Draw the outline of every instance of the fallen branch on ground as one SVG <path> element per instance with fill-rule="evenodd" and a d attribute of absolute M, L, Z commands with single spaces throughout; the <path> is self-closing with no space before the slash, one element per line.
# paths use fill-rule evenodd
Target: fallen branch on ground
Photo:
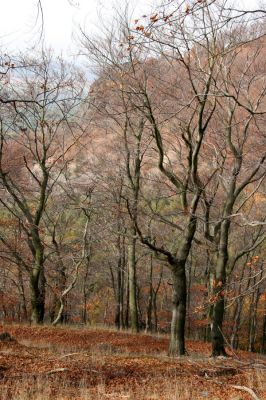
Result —
<path fill-rule="evenodd" d="M 252 389 L 245 386 L 233 385 L 229 385 L 232 387 L 236 389 L 248 392 L 252 397 L 255 400 L 260 400 L 260 399 Z"/>
<path fill-rule="evenodd" d="M 43 372 L 43 374 L 47 374 L 48 375 L 53 374 L 58 372 L 62 372 L 69 371 L 69 369 L 67 368 L 56 368 L 58 369 L 54 369 L 49 371 Z"/>
<path fill-rule="evenodd" d="M 87 357 L 91 357 L 91 356 L 90 354 L 86 354 L 81 352 L 74 352 L 76 353 L 71 353 L 65 354 L 59 357 L 60 359 L 73 356 L 80 355 Z"/>

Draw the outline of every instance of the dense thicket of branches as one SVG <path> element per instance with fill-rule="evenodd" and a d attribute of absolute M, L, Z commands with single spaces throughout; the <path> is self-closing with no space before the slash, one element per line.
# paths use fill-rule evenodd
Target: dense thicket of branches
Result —
<path fill-rule="evenodd" d="M 165 4 L 153 14 L 132 22 L 119 15 L 111 29 L 98 38 L 91 38 L 81 31 L 81 42 L 98 77 L 90 87 L 83 72 L 47 51 L 30 57 L 1 55 L 0 72 L 0 257 L 1 261 L 0 313 L 3 320 L 62 323 L 114 323 L 118 329 L 130 328 L 136 332 L 142 330 L 171 332 L 169 354 L 185 355 L 185 336 L 212 341 L 213 356 L 226 355 L 225 345 L 266 352 L 266 294 L 265 279 L 266 199 L 265 188 L 266 166 L 266 85 L 265 14 L 262 9 L 252 12 L 230 9 L 226 2 L 207 2 L 196 1 L 188 5 Z"/>

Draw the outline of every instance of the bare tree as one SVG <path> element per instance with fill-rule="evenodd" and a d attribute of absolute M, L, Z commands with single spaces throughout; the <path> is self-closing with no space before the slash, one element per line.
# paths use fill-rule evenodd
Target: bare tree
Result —
<path fill-rule="evenodd" d="M 77 113 L 77 107 L 81 100 L 84 86 L 84 81 L 81 75 L 65 65 L 62 60 L 54 60 L 50 54 L 42 53 L 40 60 L 32 59 L 28 62 L 23 62 L 27 67 L 10 77 L 9 84 L 5 87 L 7 99 L 1 110 L 1 137 L 0 170 L 1 184 L 4 191 L 1 203 L 11 214 L 20 221 L 21 228 L 26 238 L 27 245 L 32 255 L 32 265 L 30 269 L 31 306 L 31 320 L 35 323 L 41 323 L 44 317 L 45 291 L 45 275 L 44 271 L 45 253 L 43 238 L 43 217 L 50 196 L 68 161 L 68 152 L 81 134 L 75 120 Z M 14 100 L 10 103 L 8 102 L 10 96 Z M 72 131 L 75 125 L 76 132 Z"/>
<path fill-rule="evenodd" d="M 135 21 L 135 26 L 131 26 L 123 16 L 104 39 L 90 40 L 83 31 L 83 42 L 98 67 L 117 71 L 116 78 L 129 102 L 133 114 L 137 109 L 143 115 L 152 134 L 158 169 L 169 186 L 169 195 L 177 198 L 176 220 L 161 216 L 161 220 L 175 228 L 176 235 L 181 234 L 174 244 L 166 249 L 165 242 L 160 245 L 158 240 L 152 241 L 133 211 L 129 209 L 131 219 L 141 242 L 167 263 L 172 275 L 173 293 L 173 306 L 170 347 L 169 351 L 171 355 L 185 353 L 184 334 L 186 314 L 186 263 L 195 236 L 202 198 L 207 193 L 212 181 L 219 176 L 219 165 L 214 165 L 209 172 L 205 158 L 214 135 L 215 121 L 224 118 L 224 104 L 234 102 L 233 114 L 238 107 L 249 115 L 247 125 L 251 124 L 254 114 L 259 113 L 255 105 L 247 104 L 238 93 L 232 92 L 225 79 L 225 73 L 233 64 L 234 56 L 245 44 L 263 35 L 262 31 L 247 32 L 237 19 L 233 18 L 231 11 L 226 9 L 225 5 L 214 1 L 209 4 L 199 2 L 185 8 L 181 5 L 176 8 L 159 8 L 156 14 Z M 216 280 L 224 282 L 220 272 L 225 270 L 227 262 L 224 251 L 227 242 L 233 204 L 230 195 L 222 219 L 219 238 Z M 253 178 L 259 179 L 264 160 L 264 155 L 242 182 L 234 196 L 239 194 Z M 235 184 L 242 165 L 237 150 L 233 153 L 240 169 L 233 168 L 232 188 L 228 192 L 235 192 Z M 221 328 L 220 314 L 217 310 L 214 314 L 213 342 L 217 341 L 218 332 Z M 257 107 L 260 107 L 263 90 L 257 97 Z M 222 301 L 215 303 L 214 309 L 223 308 Z M 226 120 L 230 131 L 232 122 Z M 224 351 L 214 351 L 215 356 Z M 236 145 L 231 143 L 231 150 Z M 229 131 L 229 142 L 232 135 Z"/>

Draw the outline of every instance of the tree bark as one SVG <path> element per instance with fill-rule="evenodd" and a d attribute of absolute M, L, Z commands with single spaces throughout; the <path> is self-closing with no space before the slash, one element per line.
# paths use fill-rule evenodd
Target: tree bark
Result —
<path fill-rule="evenodd" d="M 169 355 L 174 356 L 181 356 L 185 354 L 185 330 L 186 308 L 186 301 L 187 297 L 186 288 L 186 283 L 185 264 L 175 266 L 172 270 L 172 278 L 173 284 L 172 291 L 172 312 L 171 331 L 169 351 Z"/>
<path fill-rule="evenodd" d="M 127 270 L 126 279 L 126 302 L 125 307 L 126 305 L 125 312 L 125 316 L 124 325 L 125 329 L 128 329 L 129 327 L 129 274 Z"/>
<path fill-rule="evenodd" d="M 221 285 L 217 286 L 213 288 L 213 295 L 215 298 L 215 302 L 212 308 L 212 319 L 211 328 L 212 350 L 212 357 L 222 356 L 227 356 L 225 349 L 224 342 L 224 337 L 222 332 L 222 328 L 224 315 L 225 304 L 223 294 L 223 290 L 225 282 L 224 279 L 224 275 L 221 270 L 221 274 L 217 274 L 214 282 L 222 282 Z"/>
<path fill-rule="evenodd" d="M 153 288 L 152 305 L 152 310 L 154 318 L 153 329 L 154 333 L 158 331 L 158 324 L 157 307 L 157 297 L 161 284 L 163 272 L 162 268 L 159 277 L 158 283 L 156 288 Z"/>
<path fill-rule="evenodd" d="M 121 255 L 120 253 L 119 257 L 117 269 L 117 280 L 116 299 L 116 304 L 115 323 L 116 327 L 119 331 L 122 327 L 123 323 L 123 313 L 122 315 L 123 306 L 122 308 L 123 302 L 122 282 L 122 270 L 121 259 Z"/>
<path fill-rule="evenodd" d="M 23 315 L 22 317 L 25 322 L 28 318 L 27 305 L 25 293 L 23 278 L 22 270 L 22 266 L 20 265 L 18 265 L 18 277 L 20 292 L 21 299 L 22 301 L 22 305 Z"/>
<path fill-rule="evenodd" d="M 116 284 L 115 279 L 113 272 L 112 277 L 115 297 L 116 301 L 115 320 L 115 324 L 117 329 L 119 330 L 124 328 L 124 288 L 125 254 L 125 238 L 121 235 L 119 235 L 117 241 L 118 258 L 116 276 Z"/>
<path fill-rule="evenodd" d="M 31 322 L 34 324 L 38 324 L 43 323 L 45 307 L 45 282 L 43 260 L 43 250 L 41 245 L 40 248 L 36 250 L 35 258 L 33 267 L 31 272 L 30 281 L 30 287 L 31 309 Z"/>
<path fill-rule="evenodd" d="M 226 279 L 226 268 L 228 260 L 228 238 L 230 225 L 230 221 L 231 220 L 227 219 L 222 222 L 220 232 L 220 238 L 219 242 L 216 266 L 214 275 L 213 286 L 213 292 L 214 302 L 212 312 L 211 336 L 212 340 L 212 356 L 227 356 L 225 349 L 224 344 L 224 337 L 222 331 L 222 327 L 224 315 L 225 302 L 224 301 L 224 294 Z M 231 202 L 228 206 L 227 215 L 232 209 L 232 205 Z"/>
<path fill-rule="evenodd" d="M 238 334 L 241 317 L 242 303 L 242 299 L 239 297 L 236 301 L 236 306 L 233 319 L 233 323 L 234 323 L 231 335 L 231 346 L 233 349 L 237 349 L 238 347 Z"/>
<path fill-rule="evenodd" d="M 250 306 L 249 330 L 248 351 L 250 352 L 254 352 L 255 350 L 256 329 L 257 323 L 257 310 L 259 298 L 259 286 L 257 285 L 253 293 Z M 254 286 L 256 283 L 256 278 L 254 278 Z M 259 278 L 260 280 L 262 276 L 262 273 Z"/>
<path fill-rule="evenodd" d="M 224 339 L 222 331 L 222 326 L 224 314 L 224 299 L 220 297 L 216 302 L 213 308 L 213 319 L 211 327 L 212 347 L 212 355 L 213 357 L 220 356 L 227 356 L 224 345 Z"/>
<path fill-rule="evenodd" d="M 153 287 L 153 254 L 151 254 L 150 257 L 150 264 L 148 280 L 149 284 L 149 290 L 148 303 L 146 313 L 146 326 L 145 328 L 146 332 L 152 332 L 153 328 L 152 323 L 152 311 L 154 302 L 153 299 L 154 292 Z"/>

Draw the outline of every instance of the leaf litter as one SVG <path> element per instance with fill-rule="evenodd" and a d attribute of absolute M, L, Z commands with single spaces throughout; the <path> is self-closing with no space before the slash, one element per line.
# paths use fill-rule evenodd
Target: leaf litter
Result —
<path fill-rule="evenodd" d="M 211 345 L 198 341 L 187 341 L 188 356 L 178 358 L 171 358 L 167 356 L 168 337 L 144 334 L 136 335 L 125 332 L 119 332 L 103 329 L 62 327 L 14 325 L 0 327 L 0 331 L 8 331 L 15 340 L 8 342 L 0 342 L 0 400 L 15 400 L 84 399 L 137 399 L 141 400 L 164 399 L 196 400 L 200 399 L 225 400 L 246 400 L 254 398 L 266 399 L 266 358 L 246 352 L 238 352 L 237 357 L 225 359 L 213 359 L 209 357 Z M 251 390 L 246 392 L 245 387 Z"/>

